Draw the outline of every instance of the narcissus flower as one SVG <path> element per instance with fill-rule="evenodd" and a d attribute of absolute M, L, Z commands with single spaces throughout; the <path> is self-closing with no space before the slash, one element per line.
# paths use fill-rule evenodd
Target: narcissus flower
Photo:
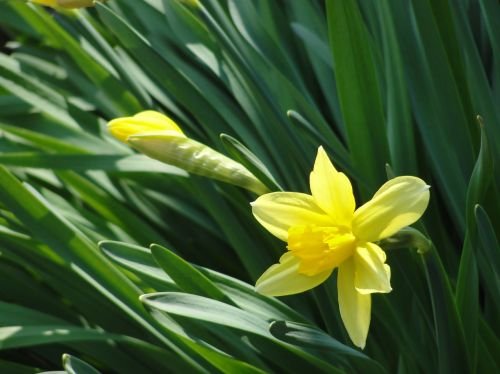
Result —
<path fill-rule="evenodd" d="M 81 8 L 95 6 L 95 0 L 29 0 L 33 3 L 48 6 L 54 8 L 76 9 Z M 107 1 L 105 0 L 99 0 L 102 1 Z"/>
<path fill-rule="evenodd" d="M 269 191 L 267 187 L 261 182 L 248 170 L 241 164 L 231 159 L 211 148 L 186 136 L 178 125 L 170 118 L 158 112 L 152 111 L 144 111 L 133 116 L 115 119 L 109 122 L 108 127 L 111 134 L 121 141 L 133 147 L 147 156 L 165 163 L 179 167 L 189 172 L 221 181 L 245 188 L 260 195 Z"/>
<path fill-rule="evenodd" d="M 338 300 L 342 320 L 351 339 L 356 346 L 364 349 L 370 322 L 372 293 L 387 293 L 392 290 L 390 282 L 391 272 L 386 262 L 386 254 L 375 242 L 391 236 L 420 218 L 428 205 L 429 197 L 429 186 L 421 179 L 409 175 L 391 179 L 380 188 L 369 202 L 356 209 L 351 183 L 344 174 L 336 170 L 322 147 L 320 146 L 310 180 L 311 195 L 302 193 L 280 192 L 265 194 L 252 203 L 253 215 L 271 233 L 288 244 L 288 251 L 257 280 L 256 291 L 271 296 L 281 296 L 299 293 L 313 288 L 322 283 L 338 268 Z"/>

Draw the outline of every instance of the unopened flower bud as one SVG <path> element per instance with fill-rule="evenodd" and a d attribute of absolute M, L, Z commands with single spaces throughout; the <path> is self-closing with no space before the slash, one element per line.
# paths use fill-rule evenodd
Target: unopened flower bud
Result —
<path fill-rule="evenodd" d="M 245 188 L 254 192 L 259 195 L 268 192 L 267 188 L 249 171 L 242 165 L 217 151 L 201 143 L 187 137 L 174 121 L 160 113 L 152 111 L 145 111 L 134 116 L 115 119 L 109 123 L 108 128 L 112 135 L 118 139 L 130 145 L 147 156 L 165 163 L 179 167 L 191 173 L 207 177 Z"/>

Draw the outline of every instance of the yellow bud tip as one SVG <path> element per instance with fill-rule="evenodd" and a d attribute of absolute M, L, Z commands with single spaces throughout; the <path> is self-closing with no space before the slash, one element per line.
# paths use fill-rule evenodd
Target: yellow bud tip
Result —
<path fill-rule="evenodd" d="M 108 130 L 114 137 L 126 144 L 129 137 L 135 135 L 139 135 L 151 133 L 156 133 L 164 131 L 173 131 L 182 134 L 183 133 L 179 126 L 170 118 L 156 111 L 143 111 L 131 117 L 125 117 L 114 119 L 108 123 Z"/>

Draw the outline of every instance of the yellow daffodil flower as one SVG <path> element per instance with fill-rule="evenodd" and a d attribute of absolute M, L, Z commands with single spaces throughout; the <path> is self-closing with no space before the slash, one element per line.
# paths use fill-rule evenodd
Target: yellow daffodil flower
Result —
<path fill-rule="evenodd" d="M 144 111 L 133 116 L 115 119 L 109 122 L 108 129 L 112 135 L 121 141 L 133 147 L 147 156 L 165 163 L 179 167 L 191 173 L 200 175 L 245 188 L 259 195 L 268 192 L 268 188 L 241 164 L 209 147 L 186 136 L 178 125 L 170 118 L 158 112 L 152 111 Z"/>
<path fill-rule="evenodd" d="M 356 346 L 364 349 L 370 322 L 372 293 L 387 293 L 392 290 L 390 282 L 391 270 L 386 263 L 386 254 L 375 242 L 391 236 L 420 218 L 429 203 L 429 186 L 421 179 L 410 176 L 397 177 L 386 182 L 367 203 L 356 209 L 351 183 L 346 175 L 336 170 L 322 147 L 320 146 L 310 180 L 311 195 L 302 193 L 280 192 L 265 194 L 252 203 L 253 215 L 271 233 L 288 244 L 288 251 L 257 280 L 256 291 L 269 296 L 281 296 L 299 293 L 313 288 L 322 283 L 338 268 L 338 300 L 342 320 L 351 339 Z"/>

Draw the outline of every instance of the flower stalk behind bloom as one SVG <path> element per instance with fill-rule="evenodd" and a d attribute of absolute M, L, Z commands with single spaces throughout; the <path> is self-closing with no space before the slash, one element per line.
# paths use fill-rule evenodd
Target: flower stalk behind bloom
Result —
<path fill-rule="evenodd" d="M 422 179 L 410 176 L 397 177 L 386 182 L 369 201 L 357 209 L 350 181 L 344 174 L 336 170 L 322 147 L 320 146 L 310 180 L 311 194 L 287 192 L 278 192 L 261 195 L 252 205 L 253 215 L 269 232 L 287 243 L 288 251 L 256 281 L 256 291 L 271 296 L 279 296 L 295 294 L 314 288 L 328 279 L 334 269 L 338 267 L 338 300 L 341 317 L 351 339 L 356 346 L 364 349 L 370 323 L 372 293 L 387 293 L 391 291 L 391 269 L 386 263 L 386 254 L 375 242 L 390 237 L 420 218 L 429 203 L 429 188 Z"/>
<path fill-rule="evenodd" d="M 187 137 L 174 121 L 160 113 L 152 111 L 145 111 L 134 116 L 115 119 L 109 123 L 108 128 L 112 135 L 146 155 L 159 161 L 179 167 L 191 173 L 207 177 L 248 189 L 259 195 L 270 191 L 256 177 L 241 164 L 205 145 Z"/>

